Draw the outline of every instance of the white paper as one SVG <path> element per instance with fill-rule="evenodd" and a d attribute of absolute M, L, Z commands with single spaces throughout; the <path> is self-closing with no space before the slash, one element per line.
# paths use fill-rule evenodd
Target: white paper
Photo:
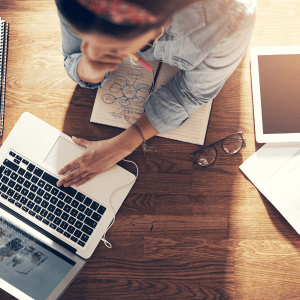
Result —
<path fill-rule="evenodd" d="M 241 170 L 267 199 L 271 202 L 300 235 L 300 186 L 299 182 L 300 178 L 300 144 L 298 143 L 282 144 L 266 144 L 240 166 Z"/>

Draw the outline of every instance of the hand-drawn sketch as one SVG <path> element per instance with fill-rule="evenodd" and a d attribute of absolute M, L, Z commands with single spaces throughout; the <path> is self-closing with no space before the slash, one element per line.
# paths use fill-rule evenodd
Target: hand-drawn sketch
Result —
<path fill-rule="evenodd" d="M 118 75 L 112 75 L 107 84 L 109 84 L 109 93 L 102 95 L 101 100 L 106 104 L 112 104 L 116 102 L 118 103 L 118 107 L 109 113 L 114 117 L 117 119 L 120 119 L 124 117 L 130 124 L 134 123 L 141 115 L 144 111 L 144 105 L 147 100 L 151 86 L 140 81 L 144 78 L 144 71 L 137 69 L 132 69 L 127 71 L 126 77 Z"/>

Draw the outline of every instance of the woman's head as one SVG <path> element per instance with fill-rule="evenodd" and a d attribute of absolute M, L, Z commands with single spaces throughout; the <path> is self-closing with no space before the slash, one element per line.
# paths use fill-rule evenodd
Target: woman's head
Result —
<path fill-rule="evenodd" d="M 55 0 L 58 8 L 63 17 L 77 30 L 83 33 L 92 32 L 106 35 L 120 39 L 126 39 L 138 36 L 152 29 L 159 28 L 177 11 L 197 0 L 109 0 Z M 123 6 L 127 6 L 126 10 Z"/>

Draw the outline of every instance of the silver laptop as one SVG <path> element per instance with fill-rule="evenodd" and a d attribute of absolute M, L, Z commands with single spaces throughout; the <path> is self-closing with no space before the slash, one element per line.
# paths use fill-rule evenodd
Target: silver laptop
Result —
<path fill-rule="evenodd" d="M 71 138 L 48 124 L 29 113 L 24 113 L 18 121 L 0 149 L 0 287 L 19 299 L 57 299 L 84 265 L 87 259 L 91 256 L 126 197 L 135 182 L 135 176 L 131 173 L 117 165 L 95 177 L 78 188 L 70 187 L 57 187 L 56 183 L 61 176 L 57 174 L 58 170 L 66 164 L 82 154 L 85 150 L 72 142 Z"/>

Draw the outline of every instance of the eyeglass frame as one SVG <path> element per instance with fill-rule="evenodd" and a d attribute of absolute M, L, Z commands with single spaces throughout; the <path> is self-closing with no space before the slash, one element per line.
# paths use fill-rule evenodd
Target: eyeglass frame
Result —
<path fill-rule="evenodd" d="M 202 167 L 208 167 L 214 164 L 217 159 L 218 155 L 218 153 L 216 147 L 216 146 L 221 145 L 222 150 L 227 154 L 232 155 L 237 154 L 243 148 L 244 144 L 245 141 L 246 143 L 246 139 L 243 138 L 243 133 L 242 131 L 238 131 L 238 132 L 232 134 L 222 139 L 195 151 L 192 154 L 191 152 L 191 157 L 192 157 L 194 161 L 193 166 L 198 165 L 199 165 Z M 223 141 L 232 136 L 237 135 L 237 134 L 241 134 L 242 138 L 242 144 L 240 148 L 237 152 L 233 153 L 228 153 L 228 152 L 224 150 L 223 143 Z M 216 156 L 214 160 L 211 164 L 207 165 L 202 165 L 199 163 L 197 161 L 193 156 L 207 148 L 208 148 L 211 147 L 215 150 Z"/>

